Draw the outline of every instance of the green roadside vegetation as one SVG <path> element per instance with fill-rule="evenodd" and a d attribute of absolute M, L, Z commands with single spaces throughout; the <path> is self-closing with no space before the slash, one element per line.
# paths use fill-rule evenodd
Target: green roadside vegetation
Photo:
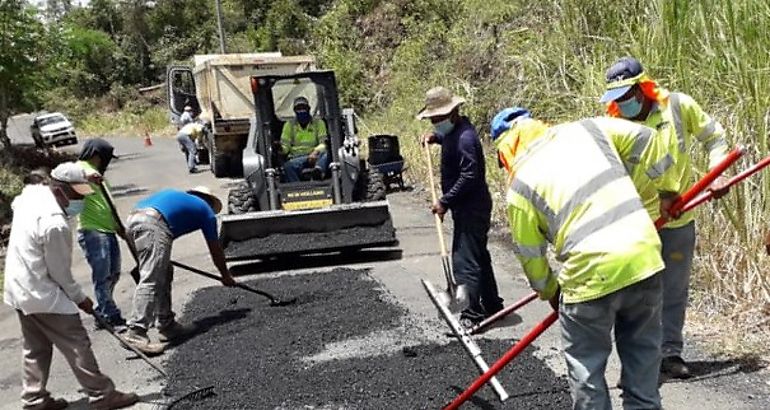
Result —
<path fill-rule="evenodd" d="M 724 126 L 729 142 L 747 144 L 750 153 L 737 166 L 743 168 L 768 154 L 768 119 L 770 115 L 770 70 L 766 61 L 770 43 L 770 3 L 751 0 L 656 0 L 641 2 L 619 2 L 608 0 L 332 0 L 306 1 L 222 0 L 228 52 L 281 51 L 286 55 L 309 53 L 318 56 L 319 66 L 335 70 L 344 106 L 353 106 L 363 117 L 362 135 L 381 133 L 400 135 L 402 153 L 409 164 L 408 179 L 424 184 L 428 173 L 416 137 L 430 128 L 413 117 L 422 105 L 425 90 L 441 84 L 468 99 L 464 111 L 482 132 L 488 157 L 488 177 L 495 201 L 495 220 L 499 227 L 506 224 L 502 208 L 507 178 L 497 168 L 492 147 L 487 140 L 489 121 L 499 109 L 513 105 L 525 106 L 540 118 L 554 124 L 604 113 L 597 100 L 603 90 L 605 69 L 619 57 L 630 54 L 640 59 L 650 75 L 667 88 L 690 94 Z M 48 26 L 29 25 L 22 34 L 0 25 L 0 38 L 27 39 L 19 44 L 40 44 L 30 56 L 41 70 L 25 90 L 15 112 L 43 108 L 68 112 L 85 135 L 142 135 L 146 128 L 154 135 L 172 134 L 162 95 L 150 98 L 138 95 L 137 88 L 162 83 L 167 64 L 188 62 L 193 54 L 218 53 L 214 2 L 91 0 L 89 7 L 50 12 Z M 698 213 L 698 247 L 693 278 L 690 330 L 716 341 L 709 344 L 730 351 L 770 351 L 770 281 L 765 269 L 769 261 L 761 246 L 770 209 L 770 176 L 764 174 L 753 177 L 719 202 L 702 206 Z M 697 175 L 703 175 L 706 164 L 702 150 L 696 149 Z M 730 331 L 737 323 L 741 324 L 742 332 Z M 9 53 L 17 49 L 3 47 L 0 54 Z M 38 32 L 32 39 L 19 35 Z M 28 61 L 17 56 L 6 61 Z M 8 0 L 3 7 L 19 2 Z"/>

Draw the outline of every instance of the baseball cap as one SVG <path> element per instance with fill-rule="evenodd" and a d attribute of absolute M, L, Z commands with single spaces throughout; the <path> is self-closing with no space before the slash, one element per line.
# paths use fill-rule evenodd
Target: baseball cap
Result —
<path fill-rule="evenodd" d="M 613 64 L 606 72 L 606 77 L 607 89 L 600 99 L 599 103 L 607 103 L 616 100 L 625 94 L 636 84 L 636 80 L 641 77 L 644 73 L 643 67 L 639 61 L 632 57 L 622 57 Z"/>
<path fill-rule="evenodd" d="M 294 100 L 293 105 L 293 109 L 295 110 L 299 107 L 305 106 L 308 110 L 311 107 L 307 98 L 303 96 L 299 96 Z"/>
<path fill-rule="evenodd" d="M 89 183 L 86 172 L 82 167 L 74 162 L 66 162 L 59 165 L 51 171 L 51 179 L 61 182 L 68 183 L 74 191 L 81 195 L 88 195 L 94 192 Z"/>

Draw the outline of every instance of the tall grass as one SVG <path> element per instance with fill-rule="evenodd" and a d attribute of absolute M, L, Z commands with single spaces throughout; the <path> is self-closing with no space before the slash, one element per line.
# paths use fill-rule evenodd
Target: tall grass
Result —
<path fill-rule="evenodd" d="M 153 136 L 172 136 L 176 129 L 170 122 L 168 110 L 160 107 L 152 107 L 140 113 L 136 113 L 128 111 L 104 112 L 97 112 L 89 114 L 77 121 L 78 132 L 88 137 L 109 136 L 128 136 L 143 137 L 146 130 Z"/>
<path fill-rule="evenodd" d="M 346 42 L 321 43 L 321 55 L 355 57 L 361 67 L 390 56 L 387 62 L 368 68 L 369 81 L 365 92 L 377 95 L 379 104 L 368 106 L 368 123 L 378 132 L 398 133 L 412 180 L 425 181 L 427 170 L 416 137 L 430 127 L 413 119 L 427 88 L 443 84 L 468 99 L 464 111 L 485 135 L 494 112 L 509 105 L 524 105 L 547 122 L 556 123 L 604 113 L 597 100 L 603 90 L 605 69 L 620 56 L 633 55 L 640 59 L 649 73 L 667 88 L 689 94 L 724 125 L 729 142 L 747 144 L 751 152 L 739 166 L 744 167 L 769 153 L 767 142 L 770 99 L 770 66 L 767 59 L 770 48 L 770 3 L 751 0 L 666 0 L 618 2 L 609 0 L 546 0 L 542 1 L 466 0 L 452 2 L 451 12 L 445 11 L 447 2 L 438 0 L 398 1 L 373 2 L 361 15 L 345 16 L 347 22 L 367 21 L 367 15 L 375 15 L 383 21 L 400 21 L 397 31 L 388 25 L 388 32 L 377 32 L 375 27 L 362 24 L 345 33 Z M 763 269 L 769 262 L 761 245 L 770 206 L 770 178 L 766 173 L 753 178 L 716 203 L 705 205 L 698 212 L 698 245 L 693 277 L 694 318 L 737 320 L 749 329 L 766 332 L 770 323 L 770 281 Z M 492 149 L 488 144 L 488 178 L 496 202 L 495 219 L 503 223 L 502 194 L 506 189 L 504 176 L 496 169 Z M 694 147 L 696 174 L 701 176 L 706 166 L 702 147 Z M 327 58 L 322 63 L 332 67 L 350 63 Z M 368 99 L 350 94 L 348 101 L 357 103 Z M 329 15 L 340 20 L 339 9 Z M 370 80 L 374 72 L 378 81 Z"/>

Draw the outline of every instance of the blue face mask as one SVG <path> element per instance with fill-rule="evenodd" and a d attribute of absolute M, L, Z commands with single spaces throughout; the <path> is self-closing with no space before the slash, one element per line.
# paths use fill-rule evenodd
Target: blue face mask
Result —
<path fill-rule="evenodd" d="M 642 102 L 638 101 L 636 97 L 632 97 L 624 101 L 617 103 L 621 114 L 625 118 L 630 119 L 634 118 L 639 115 L 643 107 Z"/>
<path fill-rule="evenodd" d="M 297 111 L 296 114 L 297 121 L 303 126 L 307 124 L 311 121 L 312 117 L 310 113 L 307 111 Z"/>
<path fill-rule="evenodd" d="M 69 217 L 73 217 L 79 214 L 83 211 L 84 207 L 84 200 L 80 199 L 75 200 L 70 198 L 69 205 L 65 208 L 65 212 Z"/>
<path fill-rule="evenodd" d="M 434 124 L 433 125 L 435 133 L 442 137 L 447 135 L 453 131 L 454 125 L 449 118 Z"/>

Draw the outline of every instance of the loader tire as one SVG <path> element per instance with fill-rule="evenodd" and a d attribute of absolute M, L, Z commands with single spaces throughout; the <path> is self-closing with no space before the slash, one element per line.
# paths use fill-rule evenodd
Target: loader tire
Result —
<path fill-rule="evenodd" d="M 367 202 L 384 200 L 386 197 L 386 188 L 382 174 L 376 170 L 371 168 L 362 172 L 361 173 L 357 182 L 356 193 L 353 198 L 357 201 L 362 201 Z"/>
<path fill-rule="evenodd" d="M 247 213 L 250 212 L 255 212 L 259 210 L 257 199 L 253 192 L 247 183 L 243 182 L 236 187 L 230 190 L 228 196 L 228 209 L 229 213 L 234 215 Z"/>
<path fill-rule="evenodd" d="M 212 148 L 212 160 L 210 166 L 213 173 L 215 177 L 220 178 L 227 177 L 230 169 L 230 157 L 225 153 L 218 151 L 214 145 Z"/>

